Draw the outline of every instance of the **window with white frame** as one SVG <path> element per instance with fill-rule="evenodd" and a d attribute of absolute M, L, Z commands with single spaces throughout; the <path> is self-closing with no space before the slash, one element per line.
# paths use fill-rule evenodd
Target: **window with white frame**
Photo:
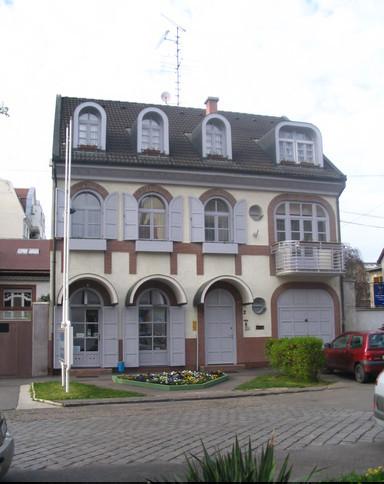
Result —
<path fill-rule="evenodd" d="M 166 114 L 161 110 L 154 107 L 146 108 L 140 112 L 137 121 L 137 147 L 138 153 L 146 152 L 152 155 L 151 151 L 167 155 L 169 154 L 169 123 Z"/>
<path fill-rule="evenodd" d="M 78 120 L 78 146 L 94 146 L 99 147 L 101 144 L 101 117 L 99 112 L 95 109 L 90 107 L 86 108 L 80 112 Z"/>
<path fill-rule="evenodd" d="M 329 226 L 327 213 L 321 205 L 316 203 L 296 202 L 282 202 L 276 209 L 275 216 L 276 240 L 279 241 L 291 240 L 304 241 L 329 241 Z"/>
<path fill-rule="evenodd" d="M 6 289 L 3 293 L 3 306 L 6 308 L 31 308 L 32 304 L 32 290 L 16 289 Z"/>
<path fill-rule="evenodd" d="M 225 126 L 218 122 L 214 121 L 210 121 L 206 126 L 206 151 L 207 155 L 211 155 L 226 156 Z"/>
<path fill-rule="evenodd" d="M 150 194 L 143 197 L 139 202 L 139 239 L 146 240 L 167 240 L 166 231 L 167 224 L 166 221 L 167 211 L 165 202 L 157 195 Z"/>
<path fill-rule="evenodd" d="M 71 238 L 100 239 L 102 236 L 102 206 L 98 196 L 90 192 L 83 192 L 75 196 L 76 197 L 72 200 L 71 209 Z"/>
<path fill-rule="evenodd" d="M 289 127 L 282 127 L 279 131 L 279 161 L 290 161 L 298 163 L 305 162 L 314 163 L 316 162 L 315 135 L 309 128 Z"/>
<path fill-rule="evenodd" d="M 75 149 L 83 147 L 83 148 L 92 147 L 93 149 L 106 150 L 106 131 L 107 117 L 104 108 L 100 105 L 94 102 L 85 102 L 78 105 L 75 109 L 73 115 L 74 124 L 73 131 L 73 145 Z"/>
<path fill-rule="evenodd" d="M 227 202 L 219 198 L 215 198 L 208 201 L 204 207 L 205 229 L 205 242 L 231 242 L 231 210 Z"/>
<path fill-rule="evenodd" d="M 161 123 L 157 120 L 152 117 L 147 116 L 143 119 L 142 126 L 142 150 L 146 150 L 146 149 L 159 151 L 163 150 L 162 149 L 161 137 L 162 139 L 161 131 Z"/>
<path fill-rule="evenodd" d="M 169 310 L 169 304 L 166 297 L 161 291 L 154 289 L 150 289 L 142 294 L 139 299 L 139 347 L 140 351 L 164 351 L 168 349 L 168 332 Z"/>

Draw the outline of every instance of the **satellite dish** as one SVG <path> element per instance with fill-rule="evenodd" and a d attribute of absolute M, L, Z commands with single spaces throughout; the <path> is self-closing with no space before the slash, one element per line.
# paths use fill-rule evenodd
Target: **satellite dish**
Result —
<path fill-rule="evenodd" d="M 171 97 L 170 93 L 165 91 L 165 92 L 162 93 L 161 96 L 162 101 L 166 104 L 168 104 L 168 101 L 169 103 Z"/>

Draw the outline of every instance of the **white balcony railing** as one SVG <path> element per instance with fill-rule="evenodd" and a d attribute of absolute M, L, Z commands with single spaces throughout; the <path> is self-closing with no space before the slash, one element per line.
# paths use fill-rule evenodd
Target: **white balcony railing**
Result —
<path fill-rule="evenodd" d="M 281 241 L 273 245 L 271 251 L 275 256 L 276 275 L 291 275 L 296 273 L 331 275 L 338 275 L 344 273 L 344 254 L 343 245 L 339 243 L 317 242 L 287 241 Z"/>

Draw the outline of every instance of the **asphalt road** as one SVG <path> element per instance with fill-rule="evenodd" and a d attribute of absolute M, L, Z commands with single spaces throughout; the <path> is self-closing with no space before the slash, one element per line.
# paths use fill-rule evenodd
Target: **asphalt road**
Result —
<path fill-rule="evenodd" d="M 231 399 L 113 405 L 86 407 L 5 411 L 9 425 L 16 441 L 16 455 L 5 482 L 87 482 L 126 482 L 160 480 L 166 475 L 172 481 L 175 472 L 183 472 L 186 454 L 202 454 L 201 440 L 210 452 L 230 449 L 236 435 L 242 445 L 246 445 L 250 436 L 254 448 L 260 449 L 273 434 L 279 463 L 289 453 L 294 469 L 293 475 L 297 480 L 307 475 L 314 466 L 325 468 L 316 478 L 334 477 L 351 470 L 364 471 L 369 467 L 384 465 L 384 429 L 378 427 L 372 417 L 372 402 L 373 384 L 360 385 L 346 376 L 338 388 L 315 392 L 263 396 Z"/>

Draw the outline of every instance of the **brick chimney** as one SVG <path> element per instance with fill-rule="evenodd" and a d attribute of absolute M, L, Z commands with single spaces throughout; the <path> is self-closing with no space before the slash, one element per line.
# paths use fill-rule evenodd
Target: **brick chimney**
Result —
<path fill-rule="evenodd" d="M 206 115 L 217 112 L 217 104 L 219 100 L 219 98 L 215 97 L 208 97 L 206 101 L 205 100 L 206 108 Z"/>

